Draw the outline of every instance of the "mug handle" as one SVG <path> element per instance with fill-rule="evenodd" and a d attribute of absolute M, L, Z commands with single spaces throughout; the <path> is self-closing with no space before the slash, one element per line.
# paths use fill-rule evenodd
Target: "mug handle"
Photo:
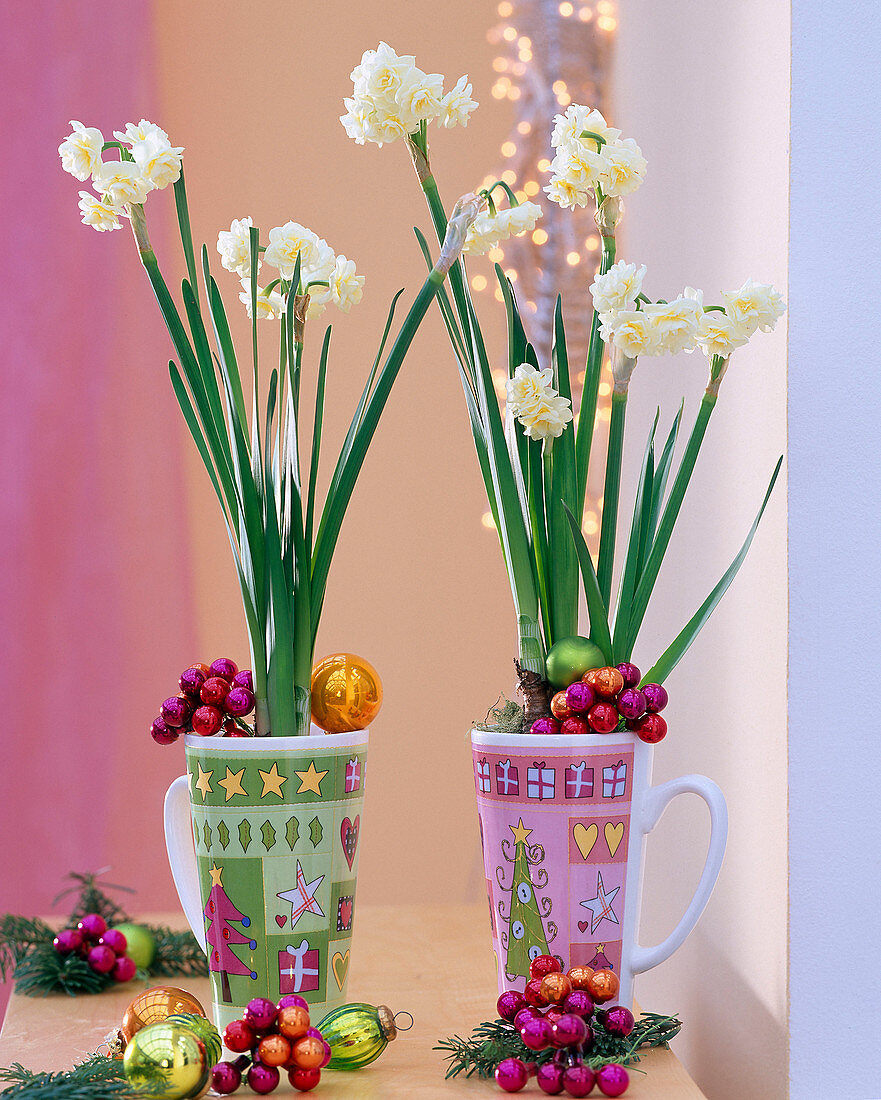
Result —
<path fill-rule="evenodd" d="M 193 841 L 190 805 L 190 775 L 182 775 L 173 781 L 167 791 L 164 802 L 164 827 L 167 852 L 172 876 L 185 916 L 200 947 L 207 953 L 204 916 L 200 892 L 198 871 Z"/>
<path fill-rule="evenodd" d="M 711 830 L 707 855 L 697 888 L 685 912 L 677 925 L 667 938 L 655 946 L 646 948 L 636 944 L 633 949 L 632 970 L 634 974 L 643 973 L 669 958 L 681 945 L 694 928 L 708 901 L 716 882 L 722 865 L 728 832 L 728 816 L 726 803 L 722 792 L 715 782 L 704 776 L 694 774 L 681 777 L 649 789 L 644 799 L 642 830 L 645 835 L 653 829 L 672 799 L 681 794 L 692 793 L 699 795 L 706 803 L 710 812 Z"/>

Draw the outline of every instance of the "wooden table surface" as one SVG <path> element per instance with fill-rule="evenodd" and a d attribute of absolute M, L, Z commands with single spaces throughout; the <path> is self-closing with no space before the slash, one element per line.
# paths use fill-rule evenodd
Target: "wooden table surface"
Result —
<path fill-rule="evenodd" d="M 412 1029 L 390 1044 L 376 1064 L 355 1073 L 324 1072 L 315 1096 L 333 1100 L 385 1100 L 397 1097 L 417 1098 L 498 1097 L 504 1095 L 492 1081 L 459 1078 L 444 1082 L 445 1064 L 440 1054 L 431 1050 L 437 1040 L 453 1034 L 464 1036 L 479 1022 L 492 1018 L 497 994 L 486 911 L 483 905 L 447 907 L 363 907 L 358 911 L 348 988 L 350 999 L 389 1005 L 393 1012 L 408 1010 L 416 1020 Z M 143 986 L 134 982 L 94 996 L 33 998 L 12 995 L 0 1036 L 0 1066 L 18 1062 L 33 1070 L 62 1070 L 92 1053 L 121 1018 L 124 1009 Z M 700 1100 L 704 1097 L 670 1049 L 652 1049 L 638 1064 L 647 1073 L 632 1072 L 628 1100 Z M 180 984 L 209 1007 L 211 999 L 207 979 L 167 979 L 165 984 Z M 180 915 L 160 914 L 155 923 L 180 924 Z M 532 1080 L 520 1095 L 536 1097 L 544 1096 Z M 272 1095 L 305 1095 L 291 1089 L 285 1082 Z M 255 1096 L 245 1086 L 235 1096 Z"/>

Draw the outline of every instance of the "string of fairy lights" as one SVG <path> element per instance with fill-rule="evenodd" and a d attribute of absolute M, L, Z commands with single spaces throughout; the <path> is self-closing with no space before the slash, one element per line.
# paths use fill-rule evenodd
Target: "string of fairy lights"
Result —
<path fill-rule="evenodd" d="M 512 130 L 500 145 L 501 173 L 484 178 L 483 187 L 500 178 L 513 189 L 519 200 L 539 201 L 545 214 L 532 233 L 506 241 L 486 254 L 490 264 L 499 263 L 514 285 L 529 334 L 542 362 L 549 362 L 556 295 L 562 294 L 570 361 L 585 361 L 592 313 L 588 289 L 598 264 L 600 241 L 591 210 L 564 210 L 543 198 L 542 189 L 548 180 L 552 154 L 550 139 L 553 116 L 574 102 L 608 109 L 613 40 L 618 21 L 614 0 L 501 0 L 496 7 L 500 22 L 489 30 L 488 39 L 498 50 L 492 64 L 495 77 L 491 90 L 492 97 L 515 104 Z M 602 487 L 589 484 L 583 527 L 588 540 L 598 537 Z M 492 291 L 499 302 L 503 298 L 493 273 L 475 272 L 469 282 L 476 293 Z M 600 383 L 598 417 L 608 420 L 611 383 L 604 378 Z M 494 371 L 494 381 L 500 397 L 505 393 L 506 372 Z M 483 514 L 482 523 L 489 529 L 495 527 L 490 513 Z M 575 374 L 578 385 L 584 382 L 584 371 Z"/>

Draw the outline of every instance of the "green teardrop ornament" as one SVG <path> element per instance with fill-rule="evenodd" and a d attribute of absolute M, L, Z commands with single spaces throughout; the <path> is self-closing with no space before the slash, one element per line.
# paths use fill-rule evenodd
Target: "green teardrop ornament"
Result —
<path fill-rule="evenodd" d="M 377 1059 L 398 1033 L 392 1013 L 386 1005 L 376 1007 L 362 1003 L 352 1003 L 340 1007 L 327 1014 L 316 1026 L 331 1049 L 331 1058 L 326 1068 L 334 1070 L 356 1070 L 368 1065 Z"/>

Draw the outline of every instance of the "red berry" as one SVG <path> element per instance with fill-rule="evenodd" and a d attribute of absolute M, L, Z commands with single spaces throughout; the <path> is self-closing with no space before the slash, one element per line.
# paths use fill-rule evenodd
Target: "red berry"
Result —
<path fill-rule="evenodd" d="M 95 972 L 105 974 L 110 972 L 113 968 L 116 961 L 116 956 L 111 948 L 101 945 L 96 945 L 90 948 L 87 957 L 88 964 Z"/>
<path fill-rule="evenodd" d="M 591 731 L 587 721 L 583 718 L 574 715 L 563 720 L 560 732 L 564 735 L 572 735 L 583 736 L 589 734 Z"/>
<path fill-rule="evenodd" d="M 627 723 L 627 727 L 637 734 L 642 741 L 650 744 L 654 744 L 660 741 L 667 735 L 667 722 L 660 714 L 649 713 L 634 721 Z"/>
<path fill-rule="evenodd" d="M 550 973 L 562 973 L 562 967 L 560 962 L 554 955 L 538 955 L 530 962 L 530 978 L 536 978 L 540 979 Z"/>
<path fill-rule="evenodd" d="M 549 1002 L 545 996 L 541 993 L 541 978 L 532 978 L 526 983 L 524 991 L 524 997 L 528 1004 L 536 1008 L 546 1008 Z"/>
<path fill-rule="evenodd" d="M 201 668 L 193 666 L 185 670 L 180 676 L 179 683 L 180 690 L 188 696 L 195 698 L 199 696 L 199 692 L 207 677 Z"/>
<path fill-rule="evenodd" d="M 615 730 L 618 724 L 619 716 L 617 709 L 611 702 L 599 702 L 594 705 L 588 713 L 587 720 L 592 729 L 599 733 L 609 733 Z"/>
<path fill-rule="evenodd" d="M 208 677 L 220 677 L 231 682 L 238 672 L 238 666 L 231 659 L 222 657 L 213 661 L 209 668 Z"/>
<path fill-rule="evenodd" d="M 198 708 L 192 715 L 193 732 L 200 736 L 210 736 L 218 732 L 222 723 L 222 713 L 214 706 L 205 705 Z"/>
<path fill-rule="evenodd" d="M 161 715 L 167 726 L 174 728 L 181 728 L 189 719 L 193 710 L 191 703 L 187 699 L 176 696 L 165 700 L 161 707 Z"/>
<path fill-rule="evenodd" d="M 321 1075 L 320 1069 L 297 1069 L 288 1070 L 288 1077 L 291 1085 L 296 1089 L 303 1092 L 312 1090 L 318 1085 Z"/>
<path fill-rule="evenodd" d="M 225 679 L 218 676 L 213 676 L 205 680 L 200 690 L 200 697 L 203 703 L 214 706 L 220 707 L 223 703 L 230 691 L 230 683 Z"/>
<path fill-rule="evenodd" d="M 125 935 L 117 930 L 113 929 L 109 929 L 100 937 L 98 943 L 101 945 L 109 947 L 118 956 L 125 954 L 127 947 L 127 941 Z"/>
<path fill-rule="evenodd" d="M 243 717 L 254 709 L 256 701 L 253 693 L 245 688 L 231 688 L 222 703 L 227 713 L 235 717 Z"/>
<path fill-rule="evenodd" d="M 159 744 L 165 745 L 170 744 L 177 740 L 180 734 L 179 729 L 170 727 L 160 715 L 153 721 L 150 731 L 152 738 Z"/>
<path fill-rule="evenodd" d="M 96 943 L 107 930 L 107 925 L 104 919 L 98 914 L 86 914 L 77 924 L 77 928 L 82 935 L 84 939 Z"/>
<path fill-rule="evenodd" d="M 223 1042 L 226 1048 L 235 1053 L 243 1053 L 249 1051 L 256 1041 L 256 1037 L 251 1027 L 242 1019 L 232 1021 L 227 1025 L 223 1034 Z"/>
<path fill-rule="evenodd" d="M 74 953 L 80 950 L 84 942 L 82 934 L 78 929 L 67 929 L 58 933 L 54 939 L 53 944 L 56 951 L 63 955 Z"/>
<path fill-rule="evenodd" d="M 134 960 L 125 955 L 120 955 L 115 961 L 111 973 L 112 978 L 117 982 L 123 983 L 132 980 L 135 976 L 137 972 L 137 967 Z"/>

